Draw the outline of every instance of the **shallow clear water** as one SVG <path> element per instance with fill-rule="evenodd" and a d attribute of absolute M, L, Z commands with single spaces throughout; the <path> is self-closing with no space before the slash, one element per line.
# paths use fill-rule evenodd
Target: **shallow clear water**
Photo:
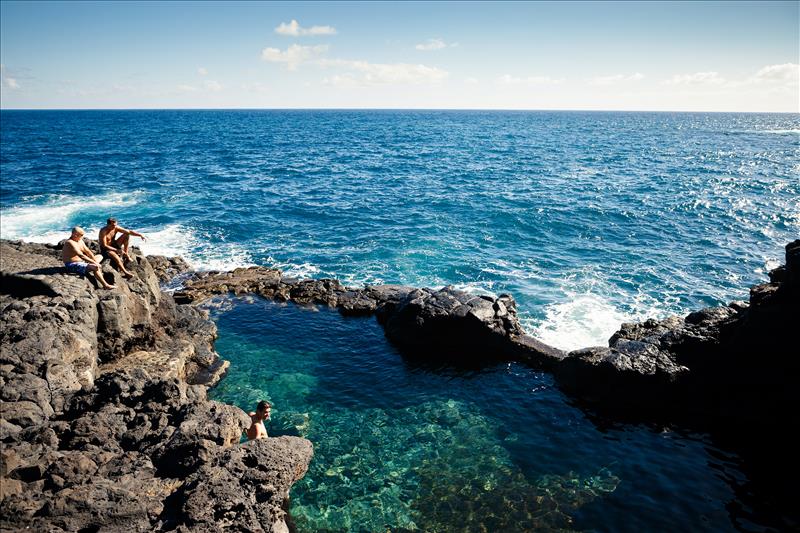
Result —
<path fill-rule="evenodd" d="M 253 263 L 278 266 L 297 276 L 334 276 L 352 284 L 387 282 L 437 287 L 449 283 L 474 291 L 512 292 L 527 326 L 542 339 L 565 349 L 603 343 L 622 321 L 681 312 L 740 298 L 782 258 L 782 245 L 800 234 L 800 116 L 792 114 L 415 111 L 1 111 L 0 116 L 1 236 L 56 241 L 76 222 L 96 231 L 109 214 L 150 236 L 144 248 L 150 253 L 181 254 L 201 268 L 224 268 Z"/>
<path fill-rule="evenodd" d="M 219 327 L 218 351 L 233 363 L 229 374 L 211 394 L 215 398 L 252 411 L 259 400 L 267 399 L 274 404 L 269 434 L 303 435 L 313 441 L 316 453 L 306 477 L 292 488 L 291 513 L 300 531 L 378 531 L 412 529 L 446 532 L 559 530 L 642 531 L 732 530 L 741 518 L 729 514 L 726 505 L 739 504 L 730 481 L 740 479 L 736 457 L 714 447 L 705 436 L 635 425 L 596 425 L 554 386 L 552 377 L 512 363 L 464 371 L 405 358 L 385 340 L 381 327 L 372 318 L 345 318 L 333 310 L 269 302 L 258 298 L 216 299 L 209 306 Z"/>

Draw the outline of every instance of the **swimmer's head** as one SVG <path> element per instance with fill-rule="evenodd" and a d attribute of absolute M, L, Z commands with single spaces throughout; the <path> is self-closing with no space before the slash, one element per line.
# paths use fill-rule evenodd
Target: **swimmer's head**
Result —
<path fill-rule="evenodd" d="M 257 405 L 257 412 L 263 415 L 269 414 L 271 408 L 271 404 L 265 400 L 261 400 Z"/>

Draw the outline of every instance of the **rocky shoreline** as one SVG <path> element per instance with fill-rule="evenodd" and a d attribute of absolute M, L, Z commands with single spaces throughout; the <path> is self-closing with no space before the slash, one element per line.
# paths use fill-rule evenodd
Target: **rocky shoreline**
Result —
<path fill-rule="evenodd" d="M 749 302 L 740 301 L 687 314 L 622 326 L 609 340 L 609 345 L 566 352 L 547 345 L 525 333 L 517 317 L 516 304 L 512 295 L 477 296 L 447 287 L 438 290 L 392 285 L 347 288 L 335 279 L 300 280 L 284 277 L 280 271 L 263 267 L 240 268 L 230 272 L 194 273 L 174 295 L 177 302 L 197 303 L 219 294 L 255 294 L 271 299 L 303 305 L 318 304 L 338 309 L 344 315 L 375 315 L 389 339 L 410 356 L 449 361 L 486 364 L 498 361 L 518 361 L 553 373 L 564 391 L 589 403 L 616 412 L 640 412 L 646 415 L 700 415 L 733 420 L 769 418 L 789 402 L 798 368 L 797 359 L 789 356 L 800 321 L 800 239 L 786 245 L 786 264 L 770 272 L 770 282 L 751 287 Z"/>
<path fill-rule="evenodd" d="M 104 275 L 119 286 L 110 291 L 96 289 L 84 278 L 64 273 L 57 246 L 0 241 L 0 438 L 2 445 L 0 470 L 1 530 L 6 531 L 162 531 L 288 531 L 286 511 L 290 486 L 304 475 L 313 454 L 311 442 L 294 436 L 237 444 L 250 419 L 240 408 L 207 400 L 206 389 L 220 379 L 228 366 L 213 349 L 217 329 L 204 313 L 193 306 L 179 305 L 159 288 L 159 273 L 163 280 L 178 261 L 147 259 L 134 250 L 130 268 L 136 274 L 127 282 L 105 264 Z"/>
<path fill-rule="evenodd" d="M 786 245 L 786 265 L 770 272 L 770 282 L 752 287 L 749 300 L 675 317 L 622 325 L 606 345 L 568 352 L 552 348 L 523 332 L 512 295 L 476 296 L 447 287 L 438 290 L 391 285 L 350 288 L 333 279 L 297 280 L 265 267 L 240 268 L 230 272 L 193 273 L 183 259 L 134 255 L 134 279 L 109 292 L 93 289 L 87 280 L 63 273 L 55 246 L 0 241 L 0 295 L 2 407 L 2 529 L 32 528 L 59 531 L 112 529 L 204 531 L 234 529 L 244 524 L 248 530 L 285 531 L 288 489 L 304 474 L 313 452 L 308 440 L 290 437 L 237 445 L 249 418 L 238 408 L 206 400 L 206 387 L 219 381 L 227 366 L 212 349 L 217 329 L 194 304 L 222 294 L 251 294 L 301 305 L 326 305 L 346 315 L 375 316 L 389 338 L 407 356 L 472 364 L 518 361 L 552 373 L 563 390 L 581 402 L 617 415 L 633 413 L 643 419 L 698 417 L 726 424 L 743 422 L 776 423 L 792 410 L 798 364 L 791 352 L 800 321 L 800 239 Z M 158 284 L 183 275 L 182 288 L 171 295 L 161 292 Z M 117 274 L 106 265 L 104 273 L 111 278 Z"/>

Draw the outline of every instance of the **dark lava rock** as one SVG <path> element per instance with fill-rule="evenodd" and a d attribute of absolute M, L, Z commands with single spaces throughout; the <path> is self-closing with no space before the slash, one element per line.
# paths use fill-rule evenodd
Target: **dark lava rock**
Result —
<path fill-rule="evenodd" d="M 192 267 L 182 257 L 169 257 L 157 255 L 149 255 L 145 258 L 150 264 L 156 276 L 161 283 L 165 283 L 169 282 L 179 275 L 191 271 Z"/>
<path fill-rule="evenodd" d="M 786 265 L 771 272 L 771 282 L 751 287 L 749 303 L 733 302 L 728 305 L 695 311 L 682 318 L 673 316 L 662 320 L 650 320 L 637 324 L 624 324 L 611 338 L 608 346 L 574 351 L 556 367 L 556 376 L 565 390 L 602 405 L 631 410 L 696 413 L 702 416 L 733 419 L 778 420 L 786 415 L 787 406 L 791 404 L 800 362 L 793 354 L 797 349 L 796 333 L 800 328 L 800 239 L 786 246 Z"/>
<path fill-rule="evenodd" d="M 236 449 L 250 418 L 239 408 L 207 400 L 206 385 L 218 381 L 227 366 L 212 349 L 217 327 L 196 307 L 176 305 L 172 298 L 159 290 L 159 279 L 150 263 L 135 250 L 129 267 L 135 275 L 126 281 L 106 264 L 103 273 L 118 286 L 109 292 L 95 288 L 89 279 L 65 273 L 57 246 L 0 241 L 0 440 L 2 444 L 0 468 L 1 529 L 47 531 L 129 531 L 225 529 L 287 531 L 283 508 L 291 485 L 304 474 L 313 451 L 305 439 L 270 439 L 238 455 L 225 453 Z M 207 482 L 209 487 L 235 482 L 238 500 L 224 514 L 228 521 L 215 526 L 198 508 Z M 244 473 L 244 466 L 260 465 Z"/>

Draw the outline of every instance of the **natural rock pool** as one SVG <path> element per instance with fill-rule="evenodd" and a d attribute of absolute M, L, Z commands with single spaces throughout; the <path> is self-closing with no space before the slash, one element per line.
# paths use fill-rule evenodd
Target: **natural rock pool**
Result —
<path fill-rule="evenodd" d="M 232 363 L 229 373 L 210 394 L 214 399 L 235 404 L 250 412 L 261 398 L 274 403 L 268 433 L 301 435 L 313 441 L 316 453 L 306 476 L 292 488 L 290 510 L 298 531 L 501 531 L 568 530 L 644 531 L 729 530 L 746 527 L 735 489 L 740 474 L 737 457 L 713 446 L 708 436 L 650 426 L 613 423 L 580 410 L 555 386 L 551 376 L 514 363 L 467 369 L 435 365 L 402 354 L 388 342 L 374 318 L 346 318 L 326 308 L 302 307 L 251 298 L 218 298 L 207 304 L 219 328 L 218 352 Z"/>

